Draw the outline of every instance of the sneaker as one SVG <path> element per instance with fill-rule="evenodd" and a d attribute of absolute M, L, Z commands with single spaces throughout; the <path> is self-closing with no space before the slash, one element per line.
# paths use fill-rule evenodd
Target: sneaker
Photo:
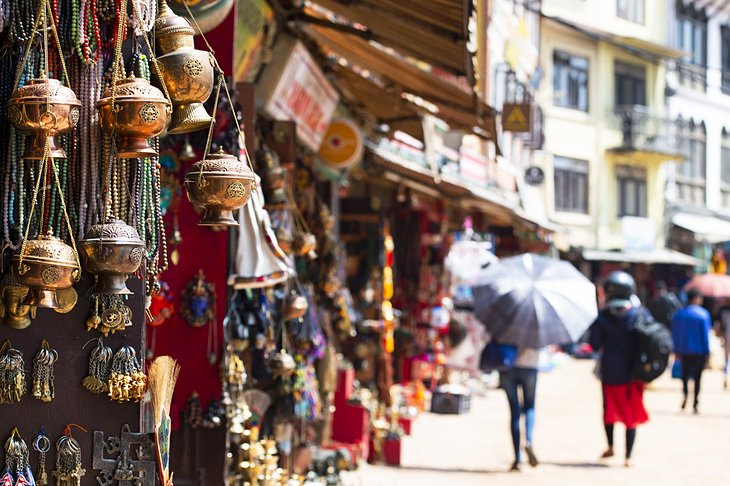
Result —
<path fill-rule="evenodd" d="M 525 447 L 525 451 L 528 457 L 528 461 L 531 467 L 536 467 L 539 463 L 539 462 L 534 452 L 531 444 L 527 444 Z"/>

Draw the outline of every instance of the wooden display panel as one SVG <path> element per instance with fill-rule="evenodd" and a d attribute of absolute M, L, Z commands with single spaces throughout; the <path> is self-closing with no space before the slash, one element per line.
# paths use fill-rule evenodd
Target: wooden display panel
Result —
<path fill-rule="evenodd" d="M 130 402 L 121 404 L 111 401 L 107 396 L 89 392 L 81 384 L 83 378 L 88 375 L 88 357 L 101 334 L 95 331 L 86 332 L 85 323 L 91 308 L 90 289 L 93 279 L 86 273 L 81 281 L 75 285 L 80 300 L 69 314 L 60 314 L 51 309 L 38 309 L 36 317 L 28 329 L 14 330 L 0 323 L 0 340 L 10 339 L 14 348 L 23 352 L 28 390 L 19 403 L 0 405 L 0 457 L 4 466 L 4 444 L 16 425 L 30 450 L 30 464 L 35 475 L 38 462 L 38 453 L 32 449 L 33 439 L 42 428 L 52 443 L 51 448 L 47 455 L 46 462 L 49 484 L 56 484 L 51 472 L 55 469 L 56 453 L 55 445 L 68 423 L 74 423 L 84 428 L 87 432 L 74 428 L 73 437 L 80 442 L 83 466 L 87 471 L 81 482 L 82 486 L 98 485 L 92 465 L 94 429 L 104 431 L 105 436 L 118 436 L 123 425 L 128 423 L 132 431 L 140 431 L 141 407 L 139 403 Z M 143 281 L 131 277 L 126 283 L 134 295 L 130 295 L 126 303 L 133 311 L 133 325 L 123 332 L 104 338 L 105 345 L 110 346 L 115 353 L 126 344 L 134 347 L 138 357 L 144 358 L 144 334 L 145 326 L 144 301 L 145 292 Z M 33 397 L 30 392 L 32 385 L 32 361 L 44 338 L 49 341 L 50 346 L 58 352 L 59 358 L 54 367 L 55 399 L 50 402 L 43 402 Z"/>

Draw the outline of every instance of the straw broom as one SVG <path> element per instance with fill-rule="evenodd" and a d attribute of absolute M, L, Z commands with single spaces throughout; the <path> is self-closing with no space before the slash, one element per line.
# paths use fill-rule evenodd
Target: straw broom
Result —
<path fill-rule="evenodd" d="M 149 389 L 151 393 L 152 408 L 154 417 L 156 450 L 158 458 L 158 472 L 162 486 L 172 486 L 172 474 L 170 470 L 170 444 L 171 426 L 170 409 L 175 385 L 181 368 L 174 359 L 168 356 L 162 356 L 155 359 L 151 365 L 148 376 Z"/>

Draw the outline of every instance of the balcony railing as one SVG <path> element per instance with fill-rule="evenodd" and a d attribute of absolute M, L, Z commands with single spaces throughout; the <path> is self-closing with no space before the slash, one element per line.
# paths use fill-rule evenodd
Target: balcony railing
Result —
<path fill-rule="evenodd" d="M 612 150 L 625 152 L 638 151 L 664 153 L 675 156 L 681 156 L 683 141 L 681 137 L 681 122 L 677 120 L 672 120 L 656 116 L 650 112 L 646 106 L 639 105 L 617 106 L 613 114 L 616 128 L 620 129 L 622 136 L 621 145 Z"/>

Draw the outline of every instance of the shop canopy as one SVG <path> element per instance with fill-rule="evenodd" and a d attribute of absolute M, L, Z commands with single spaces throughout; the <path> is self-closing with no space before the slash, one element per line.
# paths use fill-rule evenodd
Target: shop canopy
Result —
<path fill-rule="evenodd" d="M 585 249 L 582 251 L 582 255 L 585 260 L 592 261 L 600 261 L 630 263 L 655 264 L 665 264 L 689 266 L 698 266 L 702 264 L 701 260 L 689 255 L 673 250 L 665 248 L 658 248 L 648 252 L 638 251 L 621 251 Z"/>
<path fill-rule="evenodd" d="M 705 216 L 679 212 L 673 215 L 671 220 L 674 225 L 682 228 L 694 233 L 696 240 L 712 244 L 730 241 L 730 221 L 725 220 L 712 216 Z"/>

